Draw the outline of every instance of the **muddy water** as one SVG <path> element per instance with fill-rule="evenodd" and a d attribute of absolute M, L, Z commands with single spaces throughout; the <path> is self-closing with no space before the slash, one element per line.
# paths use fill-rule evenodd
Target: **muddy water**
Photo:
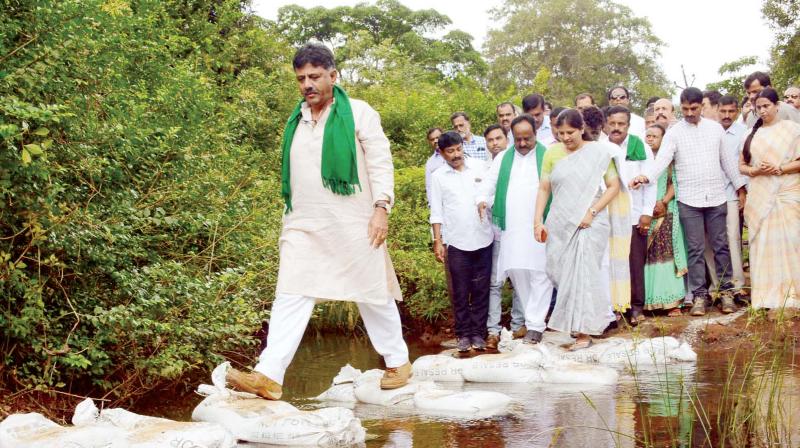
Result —
<path fill-rule="evenodd" d="M 367 447 L 425 448 L 434 447 L 635 447 L 800 446 L 800 369 L 793 349 L 788 348 L 778 363 L 772 351 L 755 356 L 753 352 L 699 351 L 699 362 L 638 370 L 635 375 L 624 369 L 618 384 L 610 387 L 592 387 L 514 384 L 442 384 L 447 388 L 462 390 L 494 390 L 513 396 L 517 403 L 513 415 L 480 420 L 447 419 L 398 414 L 397 410 L 357 404 L 354 410 L 369 432 Z M 312 409 L 320 405 L 309 399 L 328 388 L 331 380 L 346 362 L 362 370 L 381 367 L 380 359 L 365 338 L 330 335 L 318 337 L 306 336 L 286 376 L 284 399 L 301 408 Z M 410 343 L 411 358 L 441 351 Z M 726 382 L 736 403 L 726 398 Z"/>

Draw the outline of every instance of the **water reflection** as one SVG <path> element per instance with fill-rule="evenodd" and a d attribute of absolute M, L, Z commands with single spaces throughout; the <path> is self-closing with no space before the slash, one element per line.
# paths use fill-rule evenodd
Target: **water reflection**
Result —
<path fill-rule="evenodd" d="M 733 384 L 731 388 L 743 391 L 750 408 L 771 409 L 774 419 L 749 424 L 743 445 L 763 446 L 772 441 L 774 446 L 796 446 L 800 436 L 800 377 L 796 367 L 773 372 L 768 365 L 753 367 L 749 376 L 730 372 L 728 354 L 707 352 L 700 354 L 697 365 L 685 364 L 637 367 L 624 369 L 616 386 L 569 386 L 513 384 L 442 383 L 442 387 L 455 390 L 493 390 L 512 396 L 516 401 L 513 415 L 480 420 L 450 419 L 416 414 L 408 410 L 357 404 L 352 409 L 363 422 L 370 436 L 366 444 L 368 448 L 487 447 L 618 447 L 661 446 L 678 447 L 719 446 L 723 437 L 730 442 L 732 436 L 720 433 L 721 422 L 732 422 L 722 391 L 726 382 L 746 381 L 743 386 Z M 315 408 L 317 403 L 307 399 L 317 395 L 329 387 L 331 380 L 346 362 L 362 370 L 381 367 L 380 359 L 366 339 L 324 335 L 304 340 L 286 377 L 285 397 L 300 408 Z M 412 358 L 440 351 L 411 344 Z"/>

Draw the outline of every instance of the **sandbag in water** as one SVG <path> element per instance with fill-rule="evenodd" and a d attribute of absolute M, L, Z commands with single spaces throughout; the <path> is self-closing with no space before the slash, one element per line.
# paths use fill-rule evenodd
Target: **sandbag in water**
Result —
<path fill-rule="evenodd" d="M 414 378 L 425 380 L 430 380 L 442 382 L 463 382 L 464 380 L 462 373 L 463 364 L 458 361 L 462 360 L 446 355 L 426 355 L 418 358 L 412 363 L 413 375 Z"/>
<path fill-rule="evenodd" d="M 213 386 L 201 385 L 197 391 L 207 397 L 194 409 L 192 415 L 193 420 L 220 424 L 240 440 L 249 442 L 288 446 L 309 446 L 330 447 L 347 446 L 365 442 L 366 432 L 359 421 L 349 409 L 338 407 L 325 408 L 312 411 L 299 410 L 287 402 L 266 400 L 251 394 L 232 391 L 225 388 L 225 377 L 230 363 L 224 363 L 213 370 L 212 375 Z"/>
<path fill-rule="evenodd" d="M 502 393 L 490 391 L 455 391 L 439 389 L 428 389 L 420 391 L 414 395 L 413 400 L 415 408 L 427 414 L 454 417 L 484 418 L 507 413 L 512 398 Z"/>

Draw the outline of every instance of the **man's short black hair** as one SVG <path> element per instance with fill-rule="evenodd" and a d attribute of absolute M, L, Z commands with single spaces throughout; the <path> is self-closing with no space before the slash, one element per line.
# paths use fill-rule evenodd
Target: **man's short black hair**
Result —
<path fill-rule="evenodd" d="M 531 110 L 535 109 L 539 107 L 544 108 L 545 100 L 543 96 L 539 94 L 531 94 L 524 97 L 522 101 L 522 110 L 526 113 Z"/>
<path fill-rule="evenodd" d="M 549 102 L 546 101 L 544 104 L 544 108 L 549 108 L 551 110 L 553 109 L 553 105 Z"/>
<path fill-rule="evenodd" d="M 719 98 L 719 104 L 722 105 L 728 105 L 732 104 L 738 107 L 739 106 L 739 102 L 737 98 L 735 96 L 731 95 L 725 95 Z"/>
<path fill-rule="evenodd" d="M 507 137 L 507 134 L 505 130 L 498 124 L 493 124 L 489 126 L 488 126 L 483 133 L 484 138 L 485 137 L 491 132 L 498 129 Z"/>
<path fill-rule="evenodd" d="M 451 124 L 456 118 L 460 117 L 463 117 L 465 120 L 469 122 L 470 120 L 468 116 L 465 112 L 461 111 L 457 111 L 459 112 L 454 112 L 450 117 Z"/>
<path fill-rule="evenodd" d="M 681 104 L 685 103 L 689 104 L 702 103 L 703 98 L 703 94 L 701 90 L 695 87 L 690 87 L 685 89 L 681 92 L 680 99 Z"/>
<path fill-rule="evenodd" d="M 607 95 L 607 99 L 611 101 L 612 92 L 617 89 L 622 89 L 625 93 L 629 100 L 630 99 L 630 95 L 628 90 L 625 86 L 619 85 L 617 85 L 608 90 Z"/>
<path fill-rule="evenodd" d="M 588 93 L 580 93 L 582 94 L 578 94 L 575 98 L 574 104 L 577 106 L 578 101 L 585 98 L 589 98 L 591 102 L 591 105 L 595 105 L 595 101 L 592 95 Z"/>
<path fill-rule="evenodd" d="M 766 73 L 760 71 L 756 71 L 751 74 L 745 79 L 744 84 L 745 89 L 748 89 L 753 82 L 757 80 L 762 87 L 771 86 L 770 76 Z"/>
<path fill-rule="evenodd" d="M 550 115 L 551 123 L 555 122 L 555 120 L 557 117 L 559 113 L 567 109 L 564 107 L 560 107 L 560 106 L 552 109 Z"/>
<path fill-rule="evenodd" d="M 514 104 L 511 102 L 507 101 L 501 103 L 496 106 L 496 112 L 499 111 L 500 108 L 505 106 L 509 106 L 512 108 L 512 112 L 516 112 L 516 110 Z"/>
<path fill-rule="evenodd" d="M 648 99 L 645 105 L 646 108 L 652 106 L 653 104 L 661 98 L 658 96 L 653 96 Z"/>
<path fill-rule="evenodd" d="M 454 131 L 447 131 L 440 136 L 438 140 L 438 146 L 440 150 L 444 150 L 446 148 L 463 143 L 463 139 L 460 134 Z"/>
<path fill-rule="evenodd" d="M 324 44 L 313 42 L 309 42 L 298 49 L 293 59 L 293 65 L 294 69 L 299 69 L 308 64 L 317 67 L 322 67 L 326 69 L 335 69 L 335 61 L 333 53 Z"/>
<path fill-rule="evenodd" d="M 606 119 L 603 111 L 598 107 L 593 105 L 583 109 L 581 112 L 585 125 L 592 129 L 597 129 L 601 128 L 605 125 Z"/>
<path fill-rule="evenodd" d="M 440 131 L 438 132 L 443 133 L 443 130 L 439 127 L 432 127 L 428 129 L 426 133 L 426 138 L 429 138 L 431 134 L 435 131 Z"/>
<path fill-rule="evenodd" d="M 511 127 L 512 131 L 515 126 L 520 123 L 524 121 L 530 124 L 533 130 L 534 135 L 537 133 L 536 128 L 537 124 L 535 119 L 532 115 L 525 113 L 513 119 L 511 123 Z M 537 105 L 533 108 L 538 107 Z"/>
<path fill-rule="evenodd" d="M 723 95 L 719 92 L 715 90 L 710 90 L 703 92 L 703 98 L 707 98 L 712 106 L 717 106 L 719 105 L 719 101 L 722 96 Z"/>
<path fill-rule="evenodd" d="M 605 115 L 606 119 L 612 115 L 621 113 L 625 114 L 627 118 L 628 124 L 630 124 L 631 114 L 629 109 L 623 106 L 616 105 L 610 107 L 605 111 Z"/>

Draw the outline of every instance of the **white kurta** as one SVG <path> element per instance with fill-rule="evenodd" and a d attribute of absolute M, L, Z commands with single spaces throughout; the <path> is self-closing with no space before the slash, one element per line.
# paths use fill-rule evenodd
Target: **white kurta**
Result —
<path fill-rule="evenodd" d="M 374 202 L 381 199 L 393 201 L 393 166 L 388 140 L 383 132 L 378 113 L 362 100 L 350 99 L 355 123 L 358 172 L 361 190 L 350 196 L 336 195 L 323 186 L 321 175 L 321 156 L 324 128 L 330 109 L 323 112 L 316 125 L 312 124 L 310 108 L 303 102 L 301 120 L 294 135 L 290 158 L 292 199 L 293 211 L 283 216 L 283 227 L 279 242 L 280 260 L 276 293 L 303 296 L 327 300 L 343 300 L 376 304 L 387 303 L 390 299 L 401 300 L 401 292 L 385 243 L 376 249 L 371 247 L 368 235 L 368 223 L 374 211 Z"/>
<path fill-rule="evenodd" d="M 533 223 L 539 184 L 535 149 L 524 156 L 515 150 L 506 199 L 506 228 L 500 237 L 501 245 L 497 269 L 497 280 L 504 280 L 511 269 L 546 271 L 545 244 L 537 242 L 534 237 Z M 496 156 L 488 173 L 477 202 L 486 200 L 489 205 L 493 204 L 499 170 L 506 150 Z"/>

